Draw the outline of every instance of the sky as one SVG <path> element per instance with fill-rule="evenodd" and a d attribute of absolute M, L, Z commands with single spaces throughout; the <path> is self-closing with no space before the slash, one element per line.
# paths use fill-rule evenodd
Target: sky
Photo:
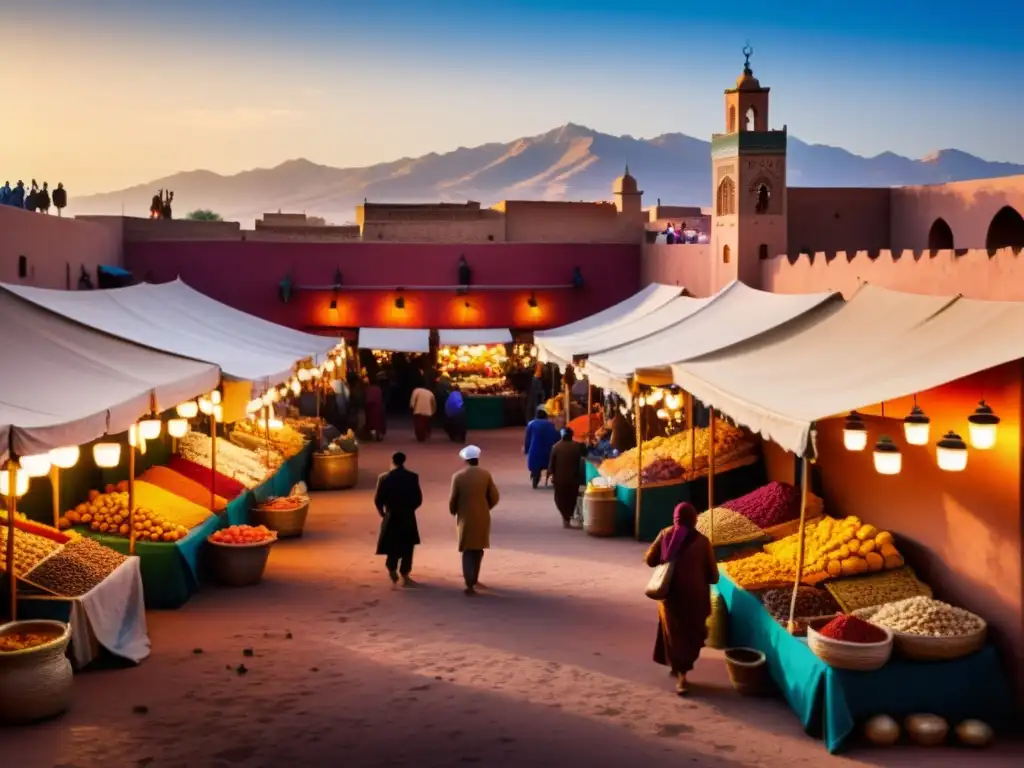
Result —
<path fill-rule="evenodd" d="M 232 173 L 303 157 L 329 166 L 350 167 L 536 135 L 571 121 L 607 133 L 649 137 L 676 131 L 703 138 L 724 128 L 723 92 L 742 71 L 744 43 L 751 42 L 755 75 L 772 90 L 771 122 L 804 141 L 836 145 L 866 156 L 888 151 L 918 158 L 936 149 L 957 148 L 988 159 L 1024 163 L 1024 99 L 1020 91 L 1024 1 L 992 0 L 979 6 L 946 0 L 865 0 L 855 3 L 732 0 L 726 3 L 584 1 L 344 0 L 50 0 L 28 3 L 0 0 L 0 29 L 4 29 L 5 71 L 0 97 L 7 120 L 0 146 L 0 177 L 61 181 L 75 194 L 111 191 L 193 168 Z"/>

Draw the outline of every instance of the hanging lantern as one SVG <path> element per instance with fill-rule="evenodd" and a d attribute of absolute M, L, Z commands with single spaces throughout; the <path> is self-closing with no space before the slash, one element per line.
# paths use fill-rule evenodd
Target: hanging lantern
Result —
<path fill-rule="evenodd" d="M 214 406 L 213 402 L 209 399 L 205 397 L 198 399 L 198 407 L 199 411 L 206 415 L 212 414 Z"/>
<path fill-rule="evenodd" d="M 638 400 L 638 404 L 640 408 L 646 407 L 647 401 L 645 397 L 641 395 Z"/>
<path fill-rule="evenodd" d="M 222 392 L 218 389 L 214 389 L 210 394 L 209 398 L 211 402 L 215 405 L 222 403 Z"/>
<path fill-rule="evenodd" d="M 251 415 L 259 412 L 263 406 L 263 402 L 262 398 L 258 398 L 250 401 L 249 402 L 246 407 L 246 413 Z"/>
<path fill-rule="evenodd" d="M 317 367 L 313 367 L 315 368 L 309 369 L 309 374 L 311 378 L 318 378 L 322 375 L 322 371 Z"/>
<path fill-rule="evenodd" d="M 96 466 L 102 468 L 112 468 L 117 466 L 120 462 L 121 450 L 121 445 L 118 443 L 98 443 L 93 445 L 93 456 Z"/>
<path fill-rule="evenodd" d="M 282 387 L 278 390 L 279 398 L 286 397 L 290 391 L 287 385 Z"/>
<path fill-rule="evenodd" d="M 130 446 L 135 447 L 139 446 L 139 440 L 138 429 L 136 424 L 132 424 L 128 430 L 128 442 Z"/>
<path fill-rule="evenodd" d="M 139 436 L 144 440 L 156 440 L 160 436 L 162 428 L 162 421 L 158 418 L 142 419 L 138 425 Z"/>
<path fill-rule="evenodd" d="M 962 471 L 966 468 L 968 455 L 967 446 L 959 435 L 949 430 L 937 444 L 937 461 L 939 468 L 945 471 L 956 472 Z"/>
<path fill-rule="evenodd" d="M 927 445 L 929 441 L 930 425 L 930 420 L 919 407 L 915 404 L 911 412 L 903 421 L 905 439 L 908 444 L 919 446 Z"/>
<path fill-rule="evenodd" d="M 44 477 L 49 474 L 51 466 L 51 461 L 48 454 L 41 454 L 21 457 L 19 461 L 20 471 L 30 478 L 37 477 Z"/>
<path fill-rule="evenodd" d="M 663 408 L 657 410 L 656 415 L 658 419 L 663 420 L 667 420 L 669 415 L 667 410 Z"/>
<path fill-rule="evenodd" d="M 298 370 L 297 377 L 300 382 L 306 382 L 311 378 L 311 374 L 309 369 L 303 368 Z"/>
<path fill-rule="evenodd" d="M 220 405 L 214 405 L 211 415 L 215 422 L 223 423 L 223 407 Z"/>
<path fill-rule="evenodd" d="M 845 421 L 843 432 L 844 447 L 848 450 L 853 451 L 861 451 L 865 449 L 867 444 L 867 427 L 862 418 L 856 411 L 852 411 Z"/>
<path fill-rule="evenodd" d="M 981 400 L 974 413 L 968 417 L 969 427 L 969 438 L 972 447 L 983 450 L 991 449 L 995 446 L 1000 418 L 995 415 L 991 407 Z"/>
<path fill-rule="evenodd" d="M 77 446 L 68 446 L 54 449 L 49 452 L 50 461 L 55 466 L 62 469 L 66 469 L 74 467 L 80 456 L 80 448 Z"/>
<path fill-rule="evenodd" d="M 335 371 L 335 361 L 332 359 L 328 359 L 324 364 L 325 371 L 329 373 Z"/>
<path fill-rule="evenodd" d="M 896 475 L 900 473 L 902 466 L 902 457 L 898 447 L 889 436 L 883 436 L 875 443 L 873 455 L 875 469 L 879 474 L 888 475 Z"/>
<path fill-rule="evenodd" d="M 196 401 L 187 401 L 177 406 L 176 411 L 179 417 L 187 419 L 195 418 L 199 411 L 199 407 Z"/>
<path fill-rule="evenodd" d="M 261 397 L 260 402 L 262 406 L 269 406 L 272 404 L 273 400 L 269 391 Z"/>
<path fill-rule="evenodd" d="M 297 379 L 292 381 L 291 386 L 291 390 L 294 395 L 298 396 L 301 392 L 302 388 L 300 383 Z"/>
<path fill-rule="evenodd" d="M 167 423 L 168 434 L 174 438 L 182 438 L 189 430 L 189 422 L 185 419 L 170 419 Z"/>
<path fill-rule="evenodd" d="M 270 400 L 275 403 L 280 400 L 281 394 L 276 388 L 272 388 L 269 392 Z"/>
<path fill-rule="evenodd" d="M 14 496 L 19 498 L 23 496 L 27 493 L 29 486 L 29 476 L 23 469 L 19 468 L 16 470 L 15 485 L 13 492 L 10 486 L 10 469 L 5 469 L 0 472 L 0 496 L 7 497 Z"/>

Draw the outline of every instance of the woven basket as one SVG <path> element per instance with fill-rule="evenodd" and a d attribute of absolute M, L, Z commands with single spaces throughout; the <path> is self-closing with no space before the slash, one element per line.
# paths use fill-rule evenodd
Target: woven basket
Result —
<path fill-rule="evenodd" d="M 835 668 L 858 671 L 872 671 L 882 668 L 888 661 L 892 654 L 893 646 L 893 633 L 885 627 L 878 627 L 886 633 L 886 640 L 875 643 L 856 643 L 832 639 L 821 635 L 816 629 L 823 626 L 834 617 L 826 617 L 810 622 L 807 627 L 807 638 L 808 646 L 815 655 L 827 664 Z"/>
<path fill-rule="evenodd" d="M 236 587 L 252 586 L 260 582 L 263 578 L 271 547 L 277 539 L 273 538 L 268 541 L 241 545 L 220 543 L 208 539 L 208 558 L 211 574 L 218 583 L 225 586 Z"/>
<path fill-rule="evenodd" d="M 980 630 L 968 635 L 949 637 L 937 637 L 916 635 L 892 630 L 895 649 L 903 657 L 915 660 L 926 661 L 948 660 L 960 658 L 981 650 L 987 641 L 987 622 Z M 869 621 L 882 606 L 869 607 L 852 612 L 857 617 Z"/>
<path fill-rule="evenodd" d="M 40 646 L 20 651 L 0 652 L 0 723 L 12 725 L 26 724 L 56 716 L 66 711 L 71 704 L 73 681 L 72 667 L 65 654 L 71 639 L 70 625 L 55 621 L 44 620 L 15 621 L 0 626 L 0 635 L 20 633 L 37 633 L 52 636 L 52 640 Z"/>
<path fill-rule="evenodd" d="M 292 509 L 278 510 L 257 506 L 253 508 L 250 515 L 253 525 L 262 525 L 275 532 L 278 538 L 293 538 L 302 536 L 310 505 L 308 498 L 305 503 Z"/>
<path fill-rule="evenodd" d="M 769 694 L 772 690 L 772 683 L 767 667 L 765 654 L 755 649 L 739 647 L 725 649 L 724 654 L 729 678 L 735 690 L 742 695 L 751 696 L 763 696 Z"/>
<path fill-rule="evenodd" d="M 308 486 L 313 490 L 341 490 L 355 487 L 358 480 L 358 453 L 314 453 Z"/>
<path fill-rule="evenodd" d="M 728 643 L 728 625 L 729 617 L 727 605 L 716 587 L 712 586 L 710 590 L 710 597 L 711 611 L 706 622 L 707 630 L 706 646 L 718 650 L 724 649 Z"/>

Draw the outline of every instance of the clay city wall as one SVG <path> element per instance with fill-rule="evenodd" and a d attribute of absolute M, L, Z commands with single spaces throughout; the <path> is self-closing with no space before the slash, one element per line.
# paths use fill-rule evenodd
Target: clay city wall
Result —
<path fill-rule="evenodd" d="M 711 244 L 644 244 L 641 251 L 641 285 L 646 285 L 653 282 L 684 287 L 690 295 L 701 297 L 711 295 L 713 279 L 711 252 Z"/>

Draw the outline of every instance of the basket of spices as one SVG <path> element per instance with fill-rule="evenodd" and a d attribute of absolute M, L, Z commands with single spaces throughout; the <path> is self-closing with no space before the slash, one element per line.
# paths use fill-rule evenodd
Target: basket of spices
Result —
<path fill-rule="evenodd" d="M 310 505 L 310 497 L 303 495 L 291 495 L 286 497 L 275 497 L 258 504 L 252 509 L 251 514 L 252 521 L 259 526 L 263 526 L 276 533 L 279 538 L 292 538 L 302 536 Z"/>
<path fill-rule="evenodd" d="M 221 529 L 208 537 L 208 554 L 211 573 L 216 581 L 225 586 L 241 587 L 255 585 L 262 580 L 272 545 L 277 541 L 277 534 L 263 526 L 240 525 Z"/>
<path fill-rule="evenodd" d="M 71 665 L 65 654 L 71 639 L 71 626 L 62 622 L 44 620 L 10 622 L 0 626 L 0 723 L 11 725 L 26 724 L 56 716 L 67 710 L 72 700 L 73 673 Z"/>
<path fill-rule="evenodd" d="M 928 597 L 919 596 L 856 611 L 854 615 L 893 632 L 895 649 L 904 657 L 923 661 L 956 659 L 978 651 L 984 646 L 987 638 L 987 623 L 980 617 L 968 611 Z"/>
<path fill-rule="evenodd" d="M 815 655 L 830 666 L 835 668 L 858 671 L 871 671 L 879 669 L 887 663 L 893 651 L 893 635 L 891 630 L 868 622 L 855 616 L 840 615 L 830 619 L 824 618 L 811 621 L 807 627 L 807 644 Z"/>

